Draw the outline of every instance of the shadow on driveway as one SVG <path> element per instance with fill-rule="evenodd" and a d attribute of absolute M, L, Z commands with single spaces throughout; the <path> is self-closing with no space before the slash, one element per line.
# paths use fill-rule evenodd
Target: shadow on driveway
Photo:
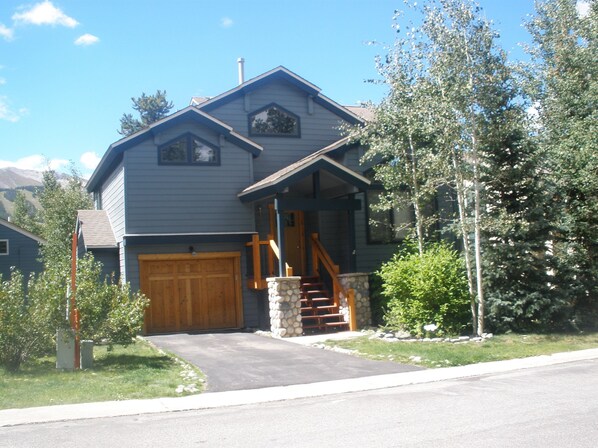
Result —
<path fill-rule="evenodd" d="M 398 364 L 393 362 L 366 360 L 350 355 L 312 347 L 308 347 L 280 340 L 243 332 L 231 333 L 179 334 L 148 336 L 148 340 L 161 349 L 171 352 L 201 369 L 207 375 L 207 391 L 212 392 L 239 390 L 310 383 L 420 370 L 418 367 Z"/>

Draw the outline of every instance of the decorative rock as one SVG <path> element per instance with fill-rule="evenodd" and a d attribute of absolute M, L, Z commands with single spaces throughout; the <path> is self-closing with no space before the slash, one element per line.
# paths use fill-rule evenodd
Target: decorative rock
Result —
<path fill-rule="evenodd" d="M 300 277 L 275 277 L 267 279 L 268 283 L 268 292 L 269 298 L 271 333 L 273 337 L 289 337 L 301 335 L 303 331 L 300 312 L 300 301 L 301 297 L 300 284 Z"/>
<path fill-rule="evenodd" d="M 361 328 L 372 325 L 369 291 L 369 282 L 367 273 L 350 273 L 338 275 L 338 278 L 342 288 L 346 291 L 350 289 L 354 289 L 354 296 L 356 319 L 357 327 Z M 344 321 L 349 322 L 349 314 L 347 298 L 343 292 L 340 296 L 340 303 L 339 312 L 344 315 Z"/>

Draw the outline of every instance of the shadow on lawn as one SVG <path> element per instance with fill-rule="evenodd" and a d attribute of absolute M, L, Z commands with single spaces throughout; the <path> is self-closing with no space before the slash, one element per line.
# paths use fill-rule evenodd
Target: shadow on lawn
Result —
<path fill-rule="evenodd" d="M 160 370 L 163 369 L 169 369 L 172 365 L 172 358 L 165 355 L 163 356 L 154 356 L 150 357 L 131 354 L 112 354 L 108 353 L 106 356 L 94 361 L 94 370 L 112 370 L 125 368 L 134 369 L 139 368 Z"/>

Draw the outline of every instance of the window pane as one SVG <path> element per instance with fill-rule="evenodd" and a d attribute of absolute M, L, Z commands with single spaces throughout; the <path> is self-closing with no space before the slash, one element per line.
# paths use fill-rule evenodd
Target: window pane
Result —
<path fill-rule="evenodd" d="M 161 148 L 160 153 L 160 161 L 164 163 L 187 163 L 187 158 L 186 139 L 181 139 L 165 147 Z"/>
<path fill-rule="evenodd" d="M 412 214 L 410 209 L 395 209 L 391 212 L 393 213 L 394 233 L 394 240 L 402 240 L 409 236 L 410 230 L 413 226 Z"/>
<path fill-rule="evenodd" d="M 0 240 L 0 255 L 7 255 L 8 253 L 8 240 Z"/>
<path fill-rule="evenodd" d="M 286 112 L 274 106 L 269 108 L 251 116 L 250 120 L 251 130 L 251 134 L 274 135 L 299 135 L 299 128 L 297 118 Z"/>
<path fill-rule="evenodd" d="M 196 139 L 193 139 L 192 161 L 195 163 L 213 163 L 217 161 L 216 156 L 216 151 L 215 149 L 204 144 L 200 141 Z"/>

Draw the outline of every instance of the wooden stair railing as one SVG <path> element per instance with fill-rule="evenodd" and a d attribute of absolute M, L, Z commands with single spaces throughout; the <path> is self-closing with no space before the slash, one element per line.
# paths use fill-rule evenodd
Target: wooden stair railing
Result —
<path fill-rule="evenodd" d="M 280 252 L 278 247 L 271 234 L 268 236 L 268 240 L 264 241 L 260 241 L 258 234 L 253 234 L 251 243 L 246 243 L 246 246 L 252 248 L 253 278 L 248 279 L 248 288 L 253 289 L 267 289 L 267 284 L 266 277 L 275 275 L 275 258 L 279 260 Z M 263 276 L 264 273 L 262 269 L 261 256 L 261 247 L 263 246 L 267 247 L 267 273 Z M 285 262 L 285 272 L 286 276 L 293 276 L 293 269 Z"/>
<path fill-rule="evenodd" d="M 318 233 L 311 233 L 312 249 L 312 262 L 314 274 L 321 278 L 320 268 L 320 264 L 324 267 L 332 280 L 333 288 L 333 300 L 335 306 L 340 307 L 340 294 L 343 293 L 347 299 L 349 315 L 349 326 L 352 331 L 357 330 L 354 294 L 354 289 L 344 290 L 341 285 L 338 279 L 339 271 L 339 266 L 333 263 L 331 258 L 321 243 L 319 239 Z"/>

